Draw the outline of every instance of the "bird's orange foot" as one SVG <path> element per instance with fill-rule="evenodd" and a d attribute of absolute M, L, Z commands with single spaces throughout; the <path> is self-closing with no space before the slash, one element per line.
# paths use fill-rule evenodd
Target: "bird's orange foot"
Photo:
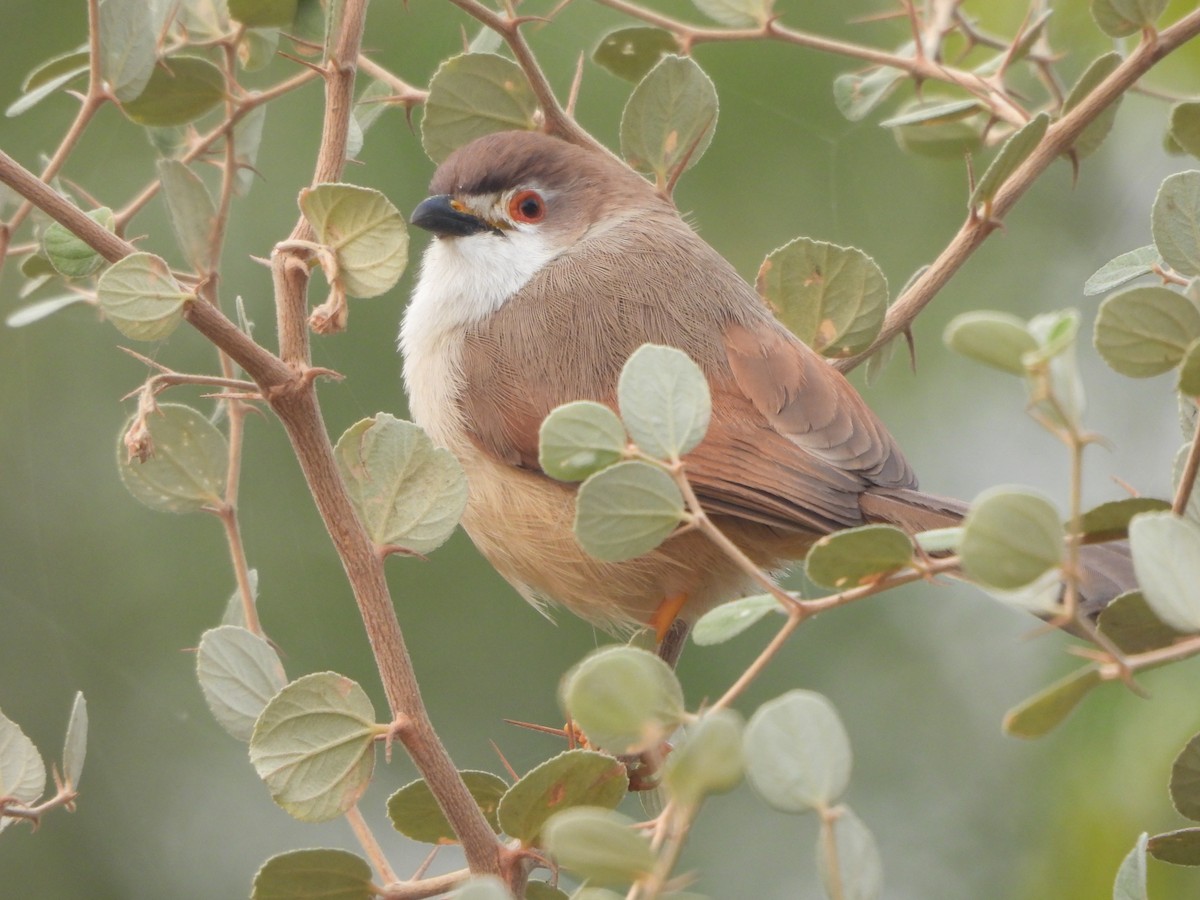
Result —
<path fill-rule="evenodd" d="M 687 602 L 688 595 L 682 592 L 667 596 L 658 607 L 650 618 L 649 625 L 654 629 L 657 643 L 661 644 L 668 634 L 672 625 Z"/>

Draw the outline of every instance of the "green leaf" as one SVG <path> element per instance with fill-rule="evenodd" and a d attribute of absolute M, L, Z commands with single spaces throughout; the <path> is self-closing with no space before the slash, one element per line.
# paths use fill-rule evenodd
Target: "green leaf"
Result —
<path fill-rule="evenodd" d="M 228 600 L 219 625 L 231 625 L 246 628 L 245 608 L 240 588 L 235 588 Z M 247 572 L 252 602 L 256 604 L 258 596 L 258 571 L 252 568 Z"/>
<path fill-rule="evenodd" d="M 456 900 L 511 900 L 512 896 L 502 880 L 495 875 L 473 876 L 450 896 Z"/>
<path fill-rule="evenodd" d="M 137 124 L 154 127 L 181 125 L 194 121 L 217 106 L 225 98 L 225 81 L 222 72 L 210 62 L 199 57 L 179 56 L 168 58 L 155 67 L 148 83 L 136 98 L 122 102 L 122 108 L 127 117 Z"/>
<path fill-rule="evenodd" d="M 617 29 L 603 36 L 591 56 L 594 62 L 618 77 L 634 83 L 640 82 L 665 54 L 675 52 L 679 49 L 675 38 L 668 32 L 662 29 L 642 26 L 636 26 Z"/>
<path fill-rule="evenodd" d="M 1006 733 L 1015 737 L 1028 738 L 1041 737 L 1059 725 L 1092 690 L 1103 682 L 1097 667 L 1087 666 L 1072 673 L 1010 710 L 1004 717 L 1003 728 Z"/>
<path fill-rule="evenodd" d="M 394 828 L 410 839 L 426 843 L 439 844 L 457 843 L 458 839 L 425 779 L 419 779 L 404 786 L 391 795 L 387 802 L 387 814 Z M 507 783 L 497 775 L 484 771 L 465 770 L 458 773 L 493 830 L 499 832 L 497 808 L 508 787 Z"/>
<path fill-rule="evenodd" d="M 1122 63 L 1122 56 L 1114 51 L 1095 59 L 1080 77 L 1068 94 L 1063 103 L 1062 114 L 1068 113 L 1084 99 Z M 1087 125 L 1076 139 L 1071 150 L 1079 160 L 1084 158 L 1097 150 L 1112 128 L 1121 102 L 1121 96 L 1112 102 Z"/>
<path fill-rule="evenodd" d="M 269 701 L 287 684 L 287 678 L 277 653 L 266 640 L 242 627 L 225 625 L 204 632 L 197 653 L 197 676 L 206 701 L 218 724 L 239 741 L 247 742 L 251 739 L 256 721 Z"/>
<path fill-rule="evenodd" d="M 1177 103 L 1171 108 L 1169 122 L 1169 136 L 1180 149 L 1194 156 L 1200 157 L 1200 101 L 1193 100 Z"/>
<path fill-rule="evenodd" d="M 587 807 L 579 807 L 556 813 L 543 828 L 544 846 L 560 866 L 586 879 L 589 884 L 604 886 L 626 886 L 652 870 L 655 858 L 648 840 L 641 832 L 634 830 L 632 819 L 612 811 Z"/>
<path fill-rule="evenodd" d="M 87 298 L 79 294 L 68 294 L 44 299 L 13 310 L 5 319 L 6 327 L 17 328 L 27 326 L 50 316 L 62 309 L 77 304 L 87 302 Z"/>
<path fill-rule="evenodd" d="M 1180 814 L 1194 821 L 1200 821 L 1200 735 L 1195 735 L 1187 743 L 1173 762 L 1169 786 L 1172 803 Z"/>
<path fill-rule="evenodd" d="M 974 210 L 981 204 L 989 204 L 999 189 L 1008 178 L 1028 157 L 1043 139 L 1050 123 L 1050 115 L 1043 112 L 1035 116 L 1027 122 L 1016 132 L 1010 136 L 978 182 L 969 201 L 969 207 Z"/>
<path fill-rule="evenodd" d="M 41 797 L 45 788 L 45 765 L 35 746 L 16 723 L 0 713 L 0 797 L 9 797 L 24 805 L 31 805 Z M 0 816 L 0 833 L 16 819 Z"/>
<path fill-rule="evenodd" d="M 1130 522 L 1129 535 L 1134 569 L 1138 583 L 1150 607 L 1163 622 L 1179 631 L 1188 633 L 1200 631 L 1200 525 L 1169 512 L 1138 514 Z"/>
<path fill-rule="evenodd" d="M 881 122 L 881 128 L 897 128 L 902 126 L 943 124 L 960 120 L 977 114 L 981 109 L 979 100 L 971 99 L 947 101 L 943 99 L 931 99 L 911 104 L 897 114 Z"/>
<path fill-rule="evenodd" d="M 1084 286 L 1084 294 L 1089 296 L 1107 292 L 1123 285 L 1137 278 L 1151 273 L 1160 260 L 1157 249 L 1154 245 L 1148 245 L 1119 255 L 1107 263 L 1089 277 Z"/>
<path fill-rule="evenodd" d="M 1177 385 L 1177 389 L 1183 396 L 1194 397 L 1200 396 L 1200 338 L 1192 342 L 1185 353 L 1180 366 Z"/>
<path fill-rule="evenodd" d="M 212 198 L 202 180 L 183 163 L 173 159 L 159 159 L 157 165 L 170 224 L 186 261 L 198 273 L 207 272 L 210 264 L 211 244 L 216 218 L 216 210 Z"/>
<path fill-rule="evenodd" d="M 845 792 L 851 772 L 852 756 L 848 737 L 836 711 L 826 697 L 812 691 L 793 690 L 761 706 L 751 718 L 745 730 L 744 745 L 747 779 L 769 806 L 785 812 L 796 813 L 829 807 Z"/>
<path fill-rule="evenodd" d="M 352 110 L 350 140 L 347 152 L 349 158 L 358 158 L 366 133 L 376 121 L 389 107 L 387 99 L 393 96 L 393 89 L 384 82 L 376 79 L 371 81 L 358 97 Z"/>
<path fill-rule="evenodd" d="M 663 780 L 673 800 L 690 807 L 698 804 L 708 795 L 728 792 L 740 784 L 745 773 L 742 747 L 743 723 L 741 716 L 729 709 L 718 709 L 707 712 L 694 724 L 688 727 L 686 735 L 667 759 L 664 769 Z"/>
<path fill-rule="evenodd" d="M 258 719 L 250 741 L 250 759 L 277 804 L 297 819 L 316 823 L 335 818 L 354 806 L 368 785 L 374 766 L 374 740 L 379 731 L 370 699 L 357 683 L 334 672 L 309 674 L 287 685 L 269 702 Z"/>
<path fill-rule="evenodd" d="M 671 347 L 645 344 L 632 354 L 623 367 L 618 384 L 618 402 L 622 419 L 631 437 L 642 452 L 659 459 L 674 460 L 695 448 L 705 436 L 711 415 L 711 399 L 707 381 L 699 366 L 682 351 Z"/>
<path fill-rule="evenodd" d="M 442 544 L 454 530 L 466 505 L 467 485 L 461 466 L 449 451 L 436 447 L 419 426 L 380 412 L 373 419 L 364 419 L 347 429 L 335 447 L 335 456 L 353 502 L 373 541 L 380 547 L 398 547 L 413 553 L 427 554 Z"/>
<path fill-rule="evenodd" d="M 699 160 L 711 141 L 718 115 L 718 100 L 714 84 L 691 57 L 668 55 L 663 57 L 635 88 L 623 111 L 620 127 L 621 154 L 636 170 L 654 174 L 657 184 L 661 187 L 673 184 L 681 173 Z"/>
<path fill-rule="evenodd" d="M 1107 637 L 1125 654 L 1134 654 L 1169 646 L 1182 636 L 1180 632 L 1163 623 L 1153 612 L 1141 591 L 1124 592 L 1111 601 L 1101 612 L 1097 623 L 1100 631 Z"/>
<path fill-rule="evenodd" d="M 759 269 L 756 282 L 757 291 L 793 333 L 812 348 L 829 357 L 851 356 L 869 347 L 882 326 L 887 307 L 888 293 L 886 278 L 872 259 L 860 250 L 804 238 L 797 238 L 768 255 Z"/>
<path fill-rule="evenodd" d="M 604 405 L 589 401 L 578 401 L 558 407 L 543 421 L 539 433 L 539 465 L 551 477 L 564 481 L 580 481 L 622 459 L 627 439 L 624 427 L 615 413 Z"/>
<path fill-rule="evenodd" d="M 805 566 L 807 576 L 816 584 L 835 589 L 842 590 L 873 582 L 894 571 L 912 564 L 913 544 L 908 534 L 896 527 L 879 524 L 847 529 L 823 537 L 813 544 L 806 557 Z"/>
<path fill-rule="evenodd" d="M 423 149 L 435 163 L 440 163 L 454 150 L 484 135 L 505 130 L 531 130 L 536 129 L 538 106 L 524 74 L 514 61 L 489 53 L 468 53 L 449 59 L 440 66 L 430 83 L 430 92 L 425 104 L 421 128 Z"/>
<path fill-rule="evenodd" d="M 729 640 L 746 630 L 772 611 L 779 611 L 779 602 L 770 594 L 760 594 L 721 604 L 701 617 L 696 623 L 691 633 L 693 642 L 702 646 L 719 644 Z"/>
<path fill-rule="evenodd" d="M 291 25 L 296 15 L 297 0 L 228 0 L 229 13 L 232 18 L 240 22 L 248 28 L 283 28 Z"/>
<path fill-rule="evenodd" d="M 1147 849 L 1155 858 L 1171 864 L 1187 866 L 1200 866 L 1200 828 L 1190 827 L 1152 836 L 1147 843 Z"/>
<path fill-rule="evenodd" d="M 1145 28 L 1151 27 L 1166 8 L 1168 0 L 1092 0 L 1091 5 L 1092 16 L 1101 30 L 1111 37 L 1119 38 L 1134 34 Z"/>
<path fill-rule="evenodd" d="M 275 28 L 248 28 L 243 33 L 237 49 L 239 63 L 245 72 L 254 72 L 263 69 L 276 58 L 281 32 Z"/>
<path fill-rule="evenodd" d="M 42 249 L 55 271 L 68 278 L 80 278 L 90 276 L 107 265 L 107 261 L 90 246 L 60 223 L 54 221 L 45 230 L 42 240 Z M 114 230 L 114 214 L 110 208 L 101 207 L 87 213 L 88 218 L 110 231 Z"/>
<path fill-rule="evenodd" d="M 525 900 L 570 900 L 567 894 L 545 882 L 531 881 L 526 884 Z"/>
<path fill-rule="evenodd" d="M 58 56 L 42 63 L 28 75 L 22 85 L 22 95 L 6 109 L 5 115 L 10 118 L 21 114 L 69 83 L 87 72 L 89 67 L 89 55 L 86 49 Z"/>
<path fill-rule="evenodd" d="M 157 61 L 157 29 L 151 5 L 144 0 L 104 0 L 99 9 L 100 72 L 119 102 L 124 103 L 135 99 L 143 92 L 151 78 Z"/>
<path fill-rule="evenodd" d="M 975 311 L 957 315 L 946 327 L 942 338 L 947 346 L 970 359 L 1012 374 L 1021 375 L 1028 374 L 1022 358 L 1037 349 L 1037 342 L 1029 332 L 1025 321 L 1008 313 L 988 311 Z"/>
<path fill-rule="evenodd" d="M 1020 488 L 996 487 L 981 493 L 972 504 L 965 521 L 960 553 L 964 571 L 970 578 L 990 587 L 1006 590 L 1021 588 L 1033 582 L 1044 573 L 1060 564 L 1063 551 L 1064 530 L 1055 507 L 1042 496 Z"/>
<path fill-rule="evenodd" d="M 637 557 L 654 549 L 670 536 L 685 517 L 684 500 L 672 477 L 661 468 L 641 461 L 619 462 L 592 475 L 582 484 L 577 494 L 574 530 L 580 545 L 592 556 L 605 561 L 620 561 Z"/>
<path fill-rule="evenodd" d="M 618 755 L 636 753 L 657 745 L 680 723 L 684 712 L 682 689 L 672 669 L 653 653 L 627 646 L 609 646 L 591 653 L 565 675 L 559 689 L 560 704 L 568 716 L 584 731 L 592 745 Z"/>
<path fill-rule="evenodd" d="M 300 208 L 316 232 L 321 243 L 330 248 L 336 256 L 341 284 L 350 296 L 365 298 L 374 297 L 392 289 L 406 268 L 409 239 L 405 220 L 396 207 L 380 191 L 346 184 L 322 184 L 300 192 Z"/>
<path fill-rule="evenodd" d="M 158 511 L 182 513 L 218 506 L 223 502 L 227 476 L 228 444 L 224 435 L 204 416 L 192 408 L 177 404 L 159 404 L 157 411 L 146 418 L 153 454 L 146 462 L 129 461 L 124 436 L 134 421 L 133 417 L 125 425 L 118 440 L 118 464 L 122 482 L 138 501 Z"/>
<path fill-rule="evenodd" d="M 733 28 L 749 28 L 765 25 L 772 15 L 773 0 L 692 0 L 699 11 L 714 21 Z"/>
<path fill-rule="evenodd" d="M 1164 261 L 1181 274 L 1192 276 L 1200 275 L 1200 171 L 1193 170 L 1168 176 L 1161 184 L 1152 209 L 1152 232 L 1155 244 Z"/>
<path fill-rule="evenodd" d="M 88 718 L 86 701 L 82 692 L 76 692 L 66 731 L 62 761 L 62 773 L 65 783 L 73 789 L 78 789 L 86 755 L 88 728 Z"/>
<path fill-rule="evenodd" d="M 817 847 L 817 862 L 822 881 L 829 896 L 847 900 L 876 900 L 883 895 L 882 861 L 875 841 L 869 829 L 849 807 L 841 806 L 834 821 L 821 820 L 822 836 Z M 835 848 L 833 860 L 827 850 L 830 843 Z M 837 876 L 833 876 L 833 862 L 836 862 Z"/>
<path fill-rule="evenodd" d="M 1147 833 L 1142 833 L 1134 847 L 1124 859 L 1119 869 L 1114 883 L 1113 900 L 1149 900 L 1146 883 L 1146 869 Z"/>
<path fill-rule="evenodd" d="M 368 863 L 355 854 L 339 849 L 308 849 L 287 852 L 270 858 L 256 874 L 254 879 L 251 900 L 372 900 L 376 895 L 372 885 L 372 872 Z"/>
<path fill-rule="evenodd" d="M 861 121 L 877 107 L 905 77 L 905 72 L 884 65 L 864 72 L 845 73 L 836 77 L 833 84 L 833 93 L 835 104 L 845 118 L 853 122 Z"/>
<path fill-rule="evenodd" d="M 614 809 L 628 792 L 628 778 L 624 765 L 609 755 L 583 749 L 567 750 L 535 767 L 507 790 L 499 804 L 498 821 L 503 832 L 527 845 L 536 844 L 547 820 L 556 813 L 568 808 L 582 806 Z"/>
<path fill-rule="evenodd" d="M 1143 497 L 1130 497 L 1119 500 L 1107 502 L 1084 513 L 1081 518 L 1080 532 L 1084 537 L 1084 543 L 1096 543 L 1124 538 L 1127 534 L 1130 521 L 1134 515 L 1143 512 L 1156 512 L 1170 509 L 1172 504 L 1159 499 Z"/>
<path fill-rule="evenodd" d="M 1132 377 L 1150 377 L 1169 371 L 1181 363 L 1190 344 L 1200 336 L 1200 311 L 1188 298 L 1165 287 L 1147 286 L 1126 289 L 1109 296 L 1100 306 L 1095 326 L 1094 342 L 1099 353 L 1116 372 Z"/>
<path fill-rule="evenodd" d="M 184 305 L 193 298 L 174 279 L 166 262 L 154 254 L 139 251 L 121 259 L 106 270 L 97 282 L 97 302 L 104 314 L 123 335 L 135 340 L 162 340 L 171 334 L 182 320 Z"/>

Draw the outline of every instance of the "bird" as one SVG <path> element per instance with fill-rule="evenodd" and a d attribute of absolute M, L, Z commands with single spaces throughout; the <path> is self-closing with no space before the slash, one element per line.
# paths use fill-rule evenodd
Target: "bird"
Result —
<path fill-rule="evenodd" d="M 702 442 L 683 457 L 686 475 L 707 515 L 759 567 L 774 574 L 803 557 L 815 541 L 836 530 L 878 521 L 912 532 L 960 524 L 967 507 L 960 501 L 923 493 L 896 440 L 847 379 L 783 325 L 756 291 L 683 218 L 669 197 L 615 156 L 541 132 L 508 130 L 478 138 L 452 152 L 438 167 L 410 222 L 432 233 L 401 327 L 399 343 L 411 417 L 460 461 L 468 480 L 468 502 L 461 523 L 481 553 L 522 596 L 539 608 L 557 605 L 611 632 L 652 627 L 659 638 L 659 654 L 674 663 L 692 623 L 720 603 L 762 591 L 754 580 L 699 530 L 682 531 L 643 556 L 615 563 L 594 559 L 581 548 L 572 530 L 577 486 L 554 480 L 539 467 L 539 427 L 558 405 L 587 399 L 617 409 L 617 381 L 625 361 L 644 343 L 664 345 L 685 351 L 706 375 L 712 399 L 711 423 Z M 1116 576 L 1095 565 L 1096 594 L 1118 594 L 1128 567 L 1119 563 Z"/>

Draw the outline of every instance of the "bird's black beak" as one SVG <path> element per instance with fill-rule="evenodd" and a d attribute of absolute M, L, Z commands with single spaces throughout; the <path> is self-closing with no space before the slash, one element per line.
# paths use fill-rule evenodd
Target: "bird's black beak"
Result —
<path fill-rule="evenodd" d="M 481 218 L 461 210 L 460 205 L 448 194 L 432 196 L 422 201 L 415 209 L 411 217 L 411 224 L 429 231 L 438 236 L 467 236 L 495 229 Z"/>

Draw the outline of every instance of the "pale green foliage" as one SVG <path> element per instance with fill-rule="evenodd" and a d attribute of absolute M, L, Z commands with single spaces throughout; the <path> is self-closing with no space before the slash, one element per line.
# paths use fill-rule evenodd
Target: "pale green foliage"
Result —
<path fill-rule="evenodd" d="M 455 149 L 487 134 L 507 130 L 529 130 L 535 127 L 536 102 L 524 74 L 511 60 L 489 53 L 470 53 L 453 57 L 442 64 L 431 80 L 421 126 L 422 141 L 425 151 L 434 162 L 441 162 Z"/>
<path fill-rule="evenodd" d="M 1163 181 L 1154 203 L 1152 214 L 1152 230 L 1155 244 L 1164 261 L 1182 274 L 1191 276 L 1200 275 L 1200 171 L 1193 170 L 1169 176 Z"/>
<path fill-rule="evenodd" d="M 699 160 L 711 141 L 718 115 L 717 95 L 713 83 L 692 58 L 669 55 L 657 63 L 637 86 L 627 103 L 621 119 L 620 138 L 622 155 L 633 168 L 653 174 L 658 185 L 664 188 L 673 184 L 681 173 Z"/>
<path fill-rule="evenodd" d="M 969 201 L 970 207 L 974 208 L 981 204 L 989 204 L 997 191 L 1010 176 L 1041 142 L 1050 124 L 1050 115 L 1044 112 L 1033 117 L 1007 140 L 997 155 L 977 183 Z"/>
<path fill-rule="evenodd" d="M 634 821 L 614 811 L 592 807 L 577 807 L 556 814 L 545 824 L 544 839 L 546 848 L 561 866 L 586 878 L 590 884 L 605 886 L 625 886 L 651 870 L 654 857 L 647 837 L 633 829 Z"/>
<path fill-rule="evenodd" d="M 220 725 L 236 739 L 245 742 L 250 741 L 256 721 L 270 699 L 286 685 L 287 678 L 277 653 L 265 639 L 243 628 L 231 625 L 224 625 L 208 631 L 202 636 L 196 656 L 197 676 L 207 704 Z"/>
<path fill-rule="evenodd" d="M 183 163 L 173 159 L 160 159 L 157 164 L 163 195 L 174 235 L 187 263 L 197 272 L 207 271 L 211 261 L 212 237 L 217 215 L 212 197 L 199 176 Z"/>
<path fill-rule="evenodd" d="M 681 351 L 671 347 L 644 345 L 632 354 L 623 367 L 618 383 L 618 402 L 622 419 L 632 439 L 641 451 L 658 459 L 673 460 L 687 453 L 699 444 L 707 431 L 711 415 L 711 401 L 707 381 L 699 366 Z"/>
<path fill-rule="evenodd" d="M 153 254 L 140 251 L 125 257 L 105 270 L 97 285 L 97 297 L 100 308 L 119 331 L 131 339 L 147 341 L 162 340 L 171 334 L 181 321 L 185 304 L 192 299 L 192 295 L 184 290 L 173 277 L 166 262 Z"/>
<path fill-rule="evenodd" d="M 597 45 L 592 56 L 593 61 L 618 77 L 636 83 L 642 80 L 664 55 L 678 50 L 678 45 L 670 33 L 662 29 L 650 27 L 628 27 L 615 30 L 604 36 Z"/>
<path fill-rule="evenodd" d="M 1185 632 L 1200 632 L 1200 525 L 1169 512 L 1139 514 L 1132 519 L 1129 529 L 1135 571 L 1145 598 L 1157 616 L 1168 625 Z"/>
<path fill-rule="evenodd" d="M 388 816 L 396 830 L 412 840 L 435 844 L 457 843 L 457 838 L 426 781 L 419 779 L 404 786 L 391 795 L 387 802 Z M 508 788 L 507 783 L 497 775 L 484 771 L 467 770 L 458 772 L 468 790 L 493 828 L 498 832 L 497 809 Z"/>
<path fill-rule="evenodd" d="M 65 782 L 73 788 L 78 788 L 86 755 L 88 728 L 87 704 L 82 692 L 77 692 L 72 707 L 65 735 L 62 762 L 62 773 Z"/>
<path fill-rule="evenodd" d="M 505 833 L 527 843 L 537 843 L 547 819 L 561 810 L 578 806 L 615 808 L 625 796 L 628 788 L 628 779 L 624 766 L 611 756 L 589 750 L 575 749 L 566 751 L 540 764 L 520 778 L 504 795 L 499 803 L 498 822 Z"/>
<path fill-rule="evenodd" d="M 217 106 L 225 96 L 225 78 L 218 68 L 206 59 L 187 56 L 171 57 L 169 67 L 156 66 L 143 90 L 133 99 L 122 102 L 122 109 L 131 120 L 140 125 L 157 127 L 183 125 L 196 120 Z"/>
<path fill-rule="evenodd" d="M 615 413 L 604 405 L 590 401 L 577 401 L 556 408 L 541 424 L 539 434 L 539 464 L 548 475 L 562 481 L 582 481 L 590 475 L 615 463 L 622 458 L 627 440 L 624 427 Z"/>
<path fill-rule="evenodd" d="M 195 409 L 178 404 L 161 404 L 145 420 L 152 445 L 153 456 L 143 462 L 129 459 L 123 436 L 136 419 L 132 419 L 122 431 L 117 450 L 121 480 L 136 499 L 155 510 L 180 513 L 218 506 L 223 500 L 227 474 L 228 443 L 221 431 Z"/>
<path fill-rule="evenodd" d="M 973 311 L 958 315 L 947 325 L 943 337 L 946 344 L 955 351 L 975 361 L 1012 374 L 1025 375 L 1027 371 L 1024 361 L 1025 354 L 1037 349 L 1037 342 L 1029 332 L 1026 322 L 1009 313 L 988 311 Z"/>
<path fill-rule="evenodd" d="M 730 709 L 717 709 L 704 714 L 698 721 L 687 728 L 685 737 L 668 758 L 663 776 L 665 784 L 672 798 L 687 805 L 699 804 L 707 795 L 728 792 L 738 786 L 743 779 L 744 767 L 742 744 L 744 726 L 740 715 Z"/>
<path fill-rule="evenodd" d="M 843 530 L 821 538 L 810 548 L 805 561 L 805 572 L 815 584 L 841 590 L 873 582 L 890 573 L 911 564 L 913 553 L 912 539 L 903 531 L 890 525 L 867 525 L 856 528 Z"/>
<path fill-rule="evenodd" d="M 404 219 L 394 205 L 382 194 L 376 190 L 345 184 L 322 184 L 300 192 L 300 208 L 324 245 L 333 253 L 337 263 L 336 271 L 326 273 L 351 296 L 365 298 L 379 296 L 394 287 L 407 266 L 409 239 Z"/>
<path fill-rule="evenodd" d="M 963 567 L 969 576 L 993 588 L 1012 590 L 1024 587 L 1061 562 L 1065 535 L 1059 513 L 1049 501 L 1034 492 L 1019 488 L 1001 486 L 984 491 L 972 504 L 965 522 L 965 530 L 960 550 Z"/>
<path fill-rule="evenodd" d="M 1067 676 L 1025 701 L 1006 715 L 1003 726 L 1006 733 L 1019 737 L 1040 737 L 1059 725 L 1093 689 L 1102 683 L 1099 672 L 1091 665 Z"/>
<path fill-rule="evenodd" d="M 619 462 L 592 475 L 581 485 L 576 502 L 575 533 L 581 546 L 591 555 L 605 561 L 619 561 L 639 556 L 652 550 L 669 537 L 683 519 L 685 503 L 679 489 L 670 475 L 659 467 L 640 461 Z"/>
<path fill-rule="evenodd" d="M 59 223 L 55 222 L 47 227 L 42 239 L 42 249 L 51 264 L 58 273 L 68 278 L 81 278 L 96 274 L 107 262 L 88 245 Z M 106 207 L 101 207 L 88 213 L 88 217 L 110 231 L 114 229 L 114 216 L 112 210 Z"/>
<path fill-rule="evenodd" d="M 823 837 L 817 853 L 818 868 L 829 897 L 839 897 L 843 900 L 877 900 L 883 895 L 883 878 L 882 861 L 873 836 L 858 816 L 849 807 L 841 806 L 831 824 L 822 822 Z M 830 837 L 836 849 L 833 855 L 836 860 L 836 867 L 830 854 L 825 852 L 824 832 L 827 828 L 832 831 Z"/>
<path fill-rule="evenodd" d="M 28 805 L 38 800 L 44 792 L 46 776 L 45 766 L 35 746 L 16 723 L 0 713 L 0 797 L 9 797 L 20 803 Z M 0 832 L 15 820 L 11 817 L 0 816 Z"/>
<path fill-rule="evenodd" d="M 759 594 L 722 604 L 707 613 L 699 619 L 692 631 L 692 640 L 699 645 L 710 645 L 722 643 L 740 634 L 760 620 L 770 612 L 780 610 L 779 601 L 771 594 Z"/>
<path fill-rule="evenodd" d="M 371 888 L 372 876 L 370 866 L 357 855 L 339 849 L 313 849 L 287 852 L 273 857 L 266 862 L 255 876 L 251 900 L 371 900 L 376 894 Z"/>

